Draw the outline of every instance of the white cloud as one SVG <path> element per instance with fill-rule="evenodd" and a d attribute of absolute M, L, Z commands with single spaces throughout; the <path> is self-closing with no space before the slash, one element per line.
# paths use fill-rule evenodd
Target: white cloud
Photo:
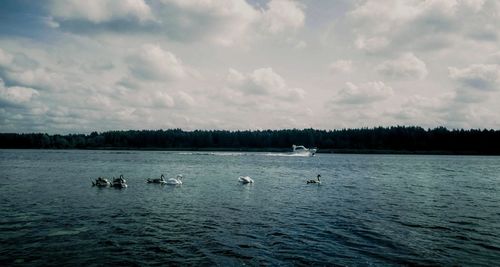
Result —
<path fill-rule="evenodd" d="M 59 28 L 60 26 L 60 25 L 57 21 L 56 22 L 52 16 L 48 16 L 50 17 L 46 17 L 42 18 L 44 25 L 50 28 Z"/>
<path fill-rule="evenodd" d="M 423 79 L 427 76 L 428 72 L 426 66 L 426 64 L 412 53 L 405 53 L 396 59 L 392 60 L 388 60 L 382 63 L 375 68 L 381 74 L 385 76 L 390 78 L 403 79 Z"/>
<path fill-rule="evenodd" d="M 22 53 L 10 53 L 0 48 L 0 75 L 2 75 L 4 79 L 10 83 L 21 86 L 30 87 L 41 89 L 52 90 L 59 89 L 61 84 L 63 83 L 63 79 L 62 75 L 44 66 L 37 61 Z"/>
<path fill-rule="evenodd" d="M 500 37 L 500 2 L 495 0 L 407 0 L 306 1 L 248 0 L 74 1 L 54 1 L 26 10 L 27 5 L 18 2 L 3 6 L 7 13 L 18 14 L 21 10 L 33 17 L 21 24 L 16 16 L 7 16 L 0 27 L 0 79 L 5 80 L 0 109 L 0 128 L 15 131 L 29 131 L 74 132 L 110 129 L 178 127 L 199 128 L 266 128 L 310 126 L 321 128 L 356 127 L 397 124 L 421 124 L 431 127 L 441 125 L 477 125 L 487 127 L 498 125 L 500 108 L 496 100 L 500 95 L 498 76 Z M 29 99 L 30 88 L 36 91 Z M 11 90 L 24 87 L 29 90 Z"/>
<path fill-rule="evenodd" d="M 389 46 L 390 42 L 387 38 L 383 37 L 373 37 L 367 38 L 363 36 L 358 36 L 358 37 L 355 42 L 355 46 L 359 49 L 365 51 L 369 53 L 375 53 L 380 51 L 384 49 L 388 46 Z"/>
<path fill-rule="evenodd" d="M 337 92 L 337 93 L 332 100 L 334 103 L 343 104 L 367 104 L 384 100 L 390 97 L 394 94 L 393 89 L 380 81 L 374 81 L 376 82 L 361 83 L 363 84 L 356 85 L 350 82 L 346 83 L 344 88 Z"/>
<path fill-rule="evenodd" d="M 0 67 L 5 67 L 12 63 L 13 57 L 10 53 L 9 53 L 5 51 L 1 48 L 0 49 Z"/>
<path fill-rule="evenodd" d="M 62 2 L 53 0 L 49 6 L 49 14 L 44 20 L 47 26 L 79 33 L 119 33 L 123 34 L 135 32 L 145 35 L 155 35 L 166 36 L 170 39 L 183 42 L 206 41 L 224 46 L 229 46 L 251 43 L 262 35 L 288 33 L 293 33 L 304 25 L 305 17 L 303 6 L 292 0 L 274 0 L 267 2 L 264 8 L 258 9 L 244 0 L 166 0 L 150 2 L 142 0 L 103 0 L 79 1 L 73 0 Z M 303 47 L 304 42 L 297 45 Z"/>
<path fill-rule="evenodd" d="M 294 101 L 301 100 L 305 98 L 306 94 L 305 90 L 304 90 L 301 88 L 293 88 L 289 89 L 289 92 L 287 96 L 288 99 Z"/>
<path fill-rule="evenodd" d="M 129 68 L 133 75 L 138 78 L 148 80 L 172 80 L 184 78 L 187 75 L 186 70 L 181 61 L 172 53 L 163 49 L 159 45 L 145 44 L 142 47 L 128 58 Z"/>
<path fill-rule="evenodd" d="M 387 115 L 396 119 L 396 123 L 401 124 L 416 124 L 423 127 L 432 127 L 436 125 L 439 125 L 445 122 L 444 118 L 447 116 L 447 112 L 450 108 L 453 102 L 453 94 L 442 94 L 444 95 L 431 96 L 433 97 L 418 95 L 413 95 L 408 97 L 404 100 L 399 108 L 388 111 Z"/>
<path fill-rule="evenodd" d="M 226 79 L 229 87 L 233 88 L 247 95 L 261 95 L 279 97 L 283 99 L 294 100 L 298 100 L 303 99 L 305 95 L 305 91 L 300 88 L 292 88 L 288 87 L 284 79 L 271 68 L 267 67 L 254 70 L 253 72 L 246 74 L 241 73 L 233 69 L 229 69 L 228 74 Z"/>
<path fill-rule="evenodd" d="M 274 33 L 278 33 L 283 32 L 289 30 L 295 30 L 303 26 L 305 19 L 305 15 L 298 3 L 294 1 L 290 0 L 271 0 L 268 4 L 268 9 L 264 13 L 263 17 L 264 23 L 264 27 L 266 27 L 269 32 Z"/>
<path fill-rule="evenodd" d="M 183 91 L 179 91 L 178 93 L 179 105 L 180 103 L 179 107 L 190 107 L 195 106 L 196 102 L 191 95 Z"/>
<path fill-rule="evenodd" d="M 161 91 L 156 91 L 152 96 L 151 100 L 153 104 L 154 107 L 159 107 L 170 108 L 175 106 L 175 104 L 174 100 L 168 93 Z"/>
<path fill-rule="evenodd" d="M 307 43 L 305 41 L 301 40 L 302 41 L 298 41 L 294 46 L 294 48 L 299 49 L 303 49 L 307 47 Z"/>
<path fill-rule="evenodd" d="M 226 46 L 230 46 L 245 39 L 253 24 L 258 20 L 260 13 L 244 0 L 221 0 L 217 1 L 209 0 L 188 0 L 184 1 L 176 0 L 163 0 L 162 5 L 158 6 L 158 12 L 162 18 L 161 28 L 165 30 L 168 36 L 175 39 L 186 40 L 208 40 L 214 43 Z"/>
<path fill-rule="evenodd" d="M 11 87 L 7 87 L 2 79 L 0 79 L 0 104 L 4 103 L 8 105 L 17 105 L 26 104 L 30 102 L 33 98 L 39 95 L 38 91 L 31 88 L 15 86 Z"/>
<path fill-rule="evenodd" d="M 45 68 L 37 68 L 35 69 L 25 69 L 21 71 L 7 71 L 5 77 L 21 85 L 50 90 L 59 90 L 64 83 L 62 75 L 58 73 L 49 70 Z"/>
<path fill-rule="evenodd" d="M 341 73 L 347 73 L 352 71 L 353 67 L 352 61 L 350 60 L 339 60 L 334 62 L 329 65 L 329 69 L 332 73 L 336 74 Z"/>
<path fill-rule="evenodd" d="M 499 64 L 500 66 L 500 51 L 493 53 L 490 55 L 489 54 L 488 60 L 493 63 L 495 64 Z"/>
<path fill-rule="evenodd" d="M 75 0 L 60 1 L 54 0 L 50 2 L 49 8 L 52 15 L 57 18 L 63 21 L 72 20 L 87 20 L 95 24 L 107 22 L 114 20 L 131 19 L 135 19 L 141 22 L 154 19 L 150 8 L 146 2 L 142 0 L 122 0 L 118 1 L 114 0 L 87 0 L 83 1 Z"/>
<path fill-rule="evenodd" d="M 465 88 L 469 88 L 483 90 L 500 90 L 500 65 L 492 64 L 487 65 L 483 64 L 473 64 L 468 67 L 460 69 L 453 67 L 449 67 L 449 76 L 458 83 Z"/>
<path fill-rule="evenodd" d="M 430 49 L 435 50 L 453 46 L 457 39 L 466 39 L 479 42 L 495 42 L 498 38 L 500 32 L 497 26 L 500 21 L 500 17 L 496 14 L 500 4 L 494 0 L 429 0 L 425 1 L 415 0 L 402 1 L 396 0 L 366 0 L 349 12 L 348 17 L 354 28 L 357 38 L 355 42 L 357 48 L 370 52 L 389 52 L 402 49 L 421 50 Z"/>
<path fill-rule="evenodd" d="M 282 91 L 285 87 L 285 81 L 281 76 L 274 72 L 272 68 L 268 67 L 269 68 L 263 68 L 254 70 L 248 77 L 248 82 L 244 88 L 250 93 L 255 93 L 259 94 L 260 93 L 269 94 L 269 93 Z"/>
<path fill-rule="evenodd" d="M 95 94 L 96 95 L 91 95 L 86 98 L 85 100 L 85 104 L 93 109 L 107 110 L 111 110 L 113 107 L 113 105 L 109 97 L 104 96 Z"/>

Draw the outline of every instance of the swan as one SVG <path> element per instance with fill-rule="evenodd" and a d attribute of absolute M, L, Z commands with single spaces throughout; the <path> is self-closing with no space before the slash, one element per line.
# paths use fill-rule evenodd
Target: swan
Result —
<path fill-rule="evenodd" d="M 148 183 L 156 183 L 163 184 L 167 183 L 163 174 L 160 175 L 162 176 L 158 179 L 149 179 L 148 177 L 147 182 Z"/>
<path fill-rule="evenodd" d="M 112 186 L 114 187 L 121 188 L 126 188 L 127 186 L 126 181 L 123 176 L 124 175 L 120 175 L 120 177 L 118 178 L 113 178 L 113 182 Z"/>
<path fill-rule="evenodd" d="M 252 179 L 248 176 L 240 176 L 238 179 L 238 181 L 244 184 L 253 183 L 254 183 L 254 180 Z"/>
<path fill-rule="evenodd" d="M 103 187 L 111 186 L 111 183 L 105 178 L 99 177 L 94 181 L 92 181 L 92 185 L 94 186 Z"/>
<path fill-rule="evenodd" d="M 177 177 L 175 178 L 171 178 L 166 181 L 166 184 L 171 185 L 182 185 L 182 181 L 183 177 L 182 175 L 177 175 Z"/>
<path fill-rule="evenodd" d="M 321 184 L 320 178 L 321 176 L 322 175 L 318 174 L 316 180 L 315 179 L 307 180 L 307 184 L 312 184 L 310 183 L 315 184 Z"/>

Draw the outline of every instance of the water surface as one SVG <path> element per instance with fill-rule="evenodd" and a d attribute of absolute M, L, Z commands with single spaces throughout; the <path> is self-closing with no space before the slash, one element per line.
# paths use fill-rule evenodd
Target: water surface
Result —
<path fill-rule="evenodd" d="M 202 153 L 180 152 L 48 150 L 0 150 L 0 265 L 96 265 L 111 264 L 144 265 L 186 264 L 197 265 L 393 265 L 408 264 L 431 265 L 497 265 L 500 259 L 500 158 L 472 156 L 356 155 L 318 155 L 314 157 L 292 157 L 269 153 Z M 118 176 L 124 174 L 129 186 L 125 190 L 91 187 L 90 178 Z M 186 177 L 182 186 L 173 187 L 145 183 L 146 178 L 157 178 L 163 173 L 169 178 L 181 173 Z M 249 175 L 255 180 L 255 184 L 241 185 L 236 181 L 239 175 Z M 314 178 L 319 172 L 322 176 L 322 185 L 307 185 L 304 180 Z"/>

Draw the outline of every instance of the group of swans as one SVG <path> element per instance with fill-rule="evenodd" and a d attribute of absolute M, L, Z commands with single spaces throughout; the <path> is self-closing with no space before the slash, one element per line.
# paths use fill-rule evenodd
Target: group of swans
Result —
<path fill-rule="evenodd" d="M 243 184 L 249 184 L 254 183 L 254 180 L 248 176 L 239 176 L 238 181 Z M 306 183 L 309 184 L 321 184 L 320 178 L 321 176 L 319 173 L 316 178 L 316 179 L 307 180 Z"/>
<path fill-rule="evenodd" d="M 122 174 L 117 178 L 113 178 L 111 183 L 107 178 L 99 177 L 93 181 L 92 182 L 92 186 L 103 187 L 107 187 L 124 188 L 128 187 L 124 178 Z M 183 177 L 182 175 L 177 175 L 176 178 L 171 178 L 167 180 L 166 181 L 163 173 L 159 179 L 147 179 L 147 183 L 154 183 L 172 185 L 182 185 L 182 181 Z"/>
<path fill-rule="evenodd" d="M 172 185 L 182 185 L 182 181 L 183 177 L 182 175 L 177 175 L 176 178 L 171 178 L 167 180 L 165 180 L 165 178 L 163 174 L 162 174 L 160 178 L 152 179 L 147 179 L 147 183 L 154 183 Z"/>
<path fill-rule="evenodd" d="M 103 187 L 107 187 L 126 188 L 127 186 L 126 181 L 123 176 L 124 175 L 120 175 L 119 178 L 115 178 L 114 176 L 112 182 L 105 178 L 99 177 L 94 181 L 92 181 L 92 186 Z"/>
<path fill-rule="evenodd" d="M 126 181 L 122 175 L 118 178 L 113 178 L 113 183 L 109 182 L 107 178 L 98 177 L 94 182 L 93 180 L 91 185 L 101 187 L 106 187 L 110 186 L 120 188 L 126 188 L 127 186 Z M 165 184 L 170 185 L 182 185 L 183 175 L 177 175 L 176 178 L 169 178 L 167 181 L 162 173 L 160 177 L 161 178 L 147 179 L 147 183 Z M 238 181 L 243 184 L 253 184 L 254 180 L 248 176 L 239 176 Z M 319 173 L 315 179 L 307 180 L 306 183 L 309 184 L 321 184 L 320 178 L 321 176 Z"/>

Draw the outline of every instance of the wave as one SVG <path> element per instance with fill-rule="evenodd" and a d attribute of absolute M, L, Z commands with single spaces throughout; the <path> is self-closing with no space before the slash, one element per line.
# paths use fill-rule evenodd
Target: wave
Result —
<path fill-rule="evenodd" d="M 265 153 L 264 156 L 269 156 L 286 157 L 310 157 L 310 155 L 308 154 L 300 154 L 284 153 Z"/>
<path fill-rule="evenodd" d="M 260 156 L 281 157 L 310 157 L 310 155 L 306 154 L 300 154 L 284 153 L 268 152 L 270 153 L 252 152 L 178 152 L 179 155 L 198 155 L 219 156 Z"/>
<path fill-rule="evenodd" d="M 248 155 L 248 153 L 238 152 L 180 152 L 177 154 L 182 155 L 202 155 L 219 156 L 239 156 Z"/>

